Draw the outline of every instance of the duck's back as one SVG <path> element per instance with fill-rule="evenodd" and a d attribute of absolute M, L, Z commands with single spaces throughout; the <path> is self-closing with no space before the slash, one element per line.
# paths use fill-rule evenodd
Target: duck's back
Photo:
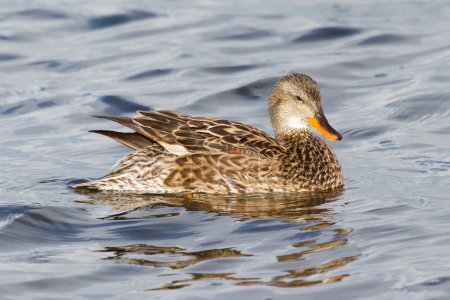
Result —
<path fill-rule="evenodd" d="M 284 148 L 273 138 L 254 127 L 231 121 L 200 117 L 193 117 L 173 111 L 154 111 L 150 112 L 141 112 L 136 118 L 125 118 L 105 116 L 100 117 L 115 121 L 134 130 L 133 134 L 109 131 L 93 131 L 108 136 L 136 150 L 126 156 L 118 163 L 115 171 L 98 180 L 77 185 L 76 188 L 85 188 L 102 190 L 159 193 L 201 192 L 208 193 L 246 193 L 270 191 L 283 184 L 273 182 L 285 180 L 277 174 L 280 165 L 279 159 L 284 153 Z"/>

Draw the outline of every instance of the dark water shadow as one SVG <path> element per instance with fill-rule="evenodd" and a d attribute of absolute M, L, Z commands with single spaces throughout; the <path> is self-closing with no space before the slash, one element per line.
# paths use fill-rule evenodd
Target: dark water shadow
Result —
<path fill-rule="evenodd" d="M 365 39 L 358 43 L 358 45 L 363 46 L 369 46 L 386 44 L 390 44 L 402 42 L 412 39 L 412 37 L 407 36 L 403 35 L 391 34 L 382 34 L 373 36 L 370 37 Z"/>
<path fill-rule="evenodd" d="M 4 62 L 14 60 L 18 60 L 16 59 L 22 58 L 18 55 L 9 53 L 0 53 L 0 62 Z M 0 38 L 1 40 L 1 36 Z"/>
<path fill-rule="evenodd" d="M 63 63 L 62 61 L 54 60 L 41 60 L 43 61 L 38 61 L 30 63 L 31 66 L 38 66 L 48 69 L 54 69 L 59 67 L 64 64 Z"/>
<path fill-rule="evenodd" d="M 219 31 L 206 34 L 205 37 L 206 37 L 212 40 L 227 41 L 242 41 L 255 40 L 262 39 L 270 37 L 275 36 L 274 32 L 268 30 L 264 30 L 256 28 L 248 27 L 232 27 L 224 29 Z"/>
<path fill-rule="evenodd" d="M 201 68 L 197 71 L 203 72 L 209 74 L 230 74 L 242 72 L 255 69 L 259 67 L 259 65 L 252 64 L 254 65 L 239 65 L 225 66 L 221 66 L 209 67 Z"/>
<path fill-rule="evenodd" d="M 152 69 L 147 71 L 145 71 L 134 75 L 128 76 L 130 77 L 125 78 L 125 80 L 130 81 L 146 79 L 151 79 L 151 78 L 163 76 L 171 74 L 174 70 L 172 69 Z"/>
<path fill-rule="evenodd" d="M 153 12 L 135 10 L 127 13 L 106 15 L 92 18 L 88 20 L 87 24 L 89 28 L 94 30 L 97 29 L 102 29 L 108 27 L 116 26 L 135 21 L 151 18 L 155 18 L 159 16 L 159 15 Z"/>
<path fill-rule="evenodd" d="M 85 191 L 89 199 L 81 202 L 99 205 L 108 205 L 122 212 L 102 218 L 112 221 L 136 220 L 154 218 L 176 218 L 178 213 L 171 212 L 160 214 L 152 214 L 156 208 L 167 207 L 183 208 L 187 212 L 206 212 L 219 219 L 224 216 L 231 216 L 245 223 L 223 239 L 233 241 L 233 237 L 248 233 L 265 235 L 274 234 L 284 229 L 291 229 L 300 231 L 289 240 L 281 239 L 279 243 L 286 243 L 286 254 L 275 255 L 275 263 L 279 271 L 269 278 L 264 278 L 257 272 L 252 272 L 252 276 L 246 276 L 227 270 L 228 265 L 224 264 L 219 272 L 207 272 L 189 271 L 189 267 L 219 259 L 236 258 L 253 261 L 262 266 L 268 262 L 258 260 L 258 253 L 254 253 L 250 250 L 239 250 L 239 242 L 233 243 L 235 247 L 223 247 L 213 248 L 211 244 L 204 245 L 205 249 L 192 251 L 178 245 L 164 246 L 149 244 L 133 244 L 109 246 L 100 251 L 110 254 L 104 259 L 121 263 L 156 268 L 168 268 L 190 277 L 182 280 L 173 280 L 152 290 L 184 288 L 200 280 L 218 279 L 231 281 L 236 285 L 246 286 L 255 285 L 286 287 L 295 287 L 308 286 L 339 281 L 351 275 L 347 273 L 328 275 L 328 271 L 335 271 L 358 258 L 359 254 L 349 248 L 348 237 L 352 230 L 348 228 L 338 228 L 335 223 L 333 209 L 321 206 L 337 199 L 343 193 L 339 191 L 318 193 L 233 195 L 226 196 L 208 195 L 186 195 L 182 196 L 166 195 L 151 195 L 107 193 L 89 193 Z M 311 256 L 313 264 L 308 265 L 308 260 Z"/>
<path fill-rule="evenodd" d="M 107 95 L 99 97 L 99 101 L 108 106 L 102 111 L 106 114 L 113 115 L 119 115 L 125 113 L 133 113 L 139 110 L 152 110 L 151 107 L 141 105 L 125 98 L 120 96 L 114 95 Z"/>
<path fill-rule="evenodd" d="M 295 43 L 316 42 L 348 37 L 360 33 L 362 30 L 358 28 L 350 27 L 344 27 L 335 26 L 331 27 L 323 27 L 314 29 L 307 32 L 296 38 L 291 42 Z"/>

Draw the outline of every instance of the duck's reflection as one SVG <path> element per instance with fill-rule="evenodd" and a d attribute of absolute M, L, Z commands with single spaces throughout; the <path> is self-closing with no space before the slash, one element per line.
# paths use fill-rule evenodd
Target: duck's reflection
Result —
<path fill-rule="evenodd" d="M 251 256 L 231 248 L 215 249 L 202 250 L 202 251 L 189 252 L 182 248 L 178 247 L 159 247 L 142 244 L 138 244 L 136 245 L 130 245 L 119 247 L 106 247 L 102 252 L 114 252 L 113 256 L 106 258 L 115 260 L 120 258 L 121 261 L 126 263 L 158 267 L 168 267 L 174 269 L 181 269 L 198 263 L 204 261 L 217 258 Z M 164 262 L 145 259 L 127 258 L 126 254 L 135 253 L 151 256 L 154 255 L 169 254 L 172 256 L 176 255 L 180 257 L 193 257 L 186 260 L 179 260 L 168 262 Z"/>
<path fill-rule="evenodd" d="M 174 196 L 123 194 L 91 194 L 86 202 L 94 204 L 106 204 L 123 211 L 104 218 L 111 220 L 133 219 L 133 211 L 140 210 L 150 211 L 156 207 L 181 207 L 188 211 L 203 211 L 218 215 L 233 215 L 242 220 L 273 218 L 280 219 L 280 222 L 298 223 L 298 230 L 305 232 L 314 232 L 314 234 L 299 235 L 299 239 L 290 241 L 285 254 L 275 256 L 276 263 L 280 264 L 278 270 L 285 274 L 273 276 L 269 279 L 256 276 L 240 276 L 234 273 L 208 273 L 186 272 L 188 279 L 176 280 L 156 289 L 168 289 L 181 288 L 199 280 L 210 279 L 220 279 L 232 281 L 239 285 L 267 285 L 281 287 L 299 287 L 339 281 L 350 274 L 332 272 L 357 259 L 358 255 L 353 252 L 349 256 L 346 250 L 350 228 L 337 228 L 333 216 L 333 212 L 330 206 L 324 207 L 325 203 L 333 201 L 340 195 L 340 191 L 300 194 L 280 194 L 233 196 L 195 195 Z M 184 269 L 202 262 L 222 258 L 238 257 L 255 259 L 258 254 L 243 251 L 233 248 L 206 249 L 199 251 L 191 251 L 177 246 L 166 247 L 144 244 L 132 244 L 120 246 L 106 247 L 102 251 L 109 254 L 106 259 L 123 263 L 161 268 L 168 268 L 176 270 Z M 140 215 L 137 218 L 153 218 L 176 217 L 178 213 L 166 213 L 162 214 Z M 340 255 L 328 255 L 329 252 L 338 252 Z M 291 269 L 297 262 L 301 267 Z M 309 264 L 310 255 L 316 255 Z"/>

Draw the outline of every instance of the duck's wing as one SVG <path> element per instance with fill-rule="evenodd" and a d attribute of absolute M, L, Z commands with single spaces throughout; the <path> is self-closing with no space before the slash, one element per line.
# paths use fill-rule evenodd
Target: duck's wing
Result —
<path fill-rule="evenodd" d="M 203 117 L 194 117 L 174 111 L 161 110 L 163 111 L 139 111 L 137 116 L 133 118 L 127 118 L 107 116 L 97 116 L 117 122 L 134 130 L 139 134 L 147 138 L 155 141 L 162 146 L 169 152 L 178 155 L 194 153 L 223 153 L 242 154 L 264 158 L 275 159 L 283 153 L 284 149 L 276 140 L 267 134 L 251 126 L 237 122 Z"/>

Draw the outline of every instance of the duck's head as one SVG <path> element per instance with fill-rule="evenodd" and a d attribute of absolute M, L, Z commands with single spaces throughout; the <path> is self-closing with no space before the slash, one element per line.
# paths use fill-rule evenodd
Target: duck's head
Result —
<path fill-rule="evenodd" d="M 341 140 L 342 136 L 329 124 L 323 112 L 320 90 L 318 84 L 310 77 L 304 74 L 295 73 L 287 75 L 278 80 L 273 89 L 269 101 L 269 111 L 272 123 L 276 136 L 280 137 L 292 134 L 299 130 L 309 130 L 308 124 L 313 127 L 324 136 L 332 140 Z"/>

